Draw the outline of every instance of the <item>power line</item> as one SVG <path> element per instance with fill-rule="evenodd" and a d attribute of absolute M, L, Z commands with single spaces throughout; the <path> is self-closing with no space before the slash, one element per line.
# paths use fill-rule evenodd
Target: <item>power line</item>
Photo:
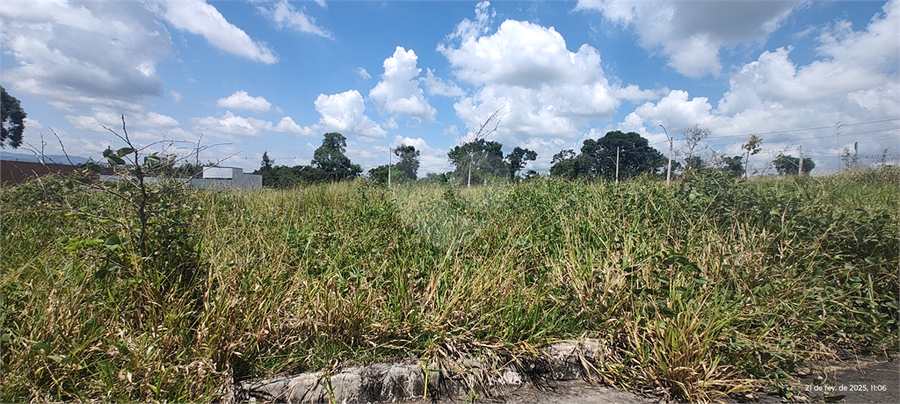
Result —
<path fill-rule="evenodd" d="M 800 140 L 806 140 L 825 139 L 833 137 L 833 134 L 819 134 L 805 135 L 798 137 L 789 137 L 785 136 L 780 138 L 776 136 L 775 140 L 787 139 Z M 890 132 L 897 130 L 894 128 L 890 128 L 886 129 L 879 129 L 856 132 L 841 133 L 841 137 L 845 138 L 852 136 L 857 136 L 869 134 Z M 895 136 L 896 137 L 900 137 L 900 132 L 896 132 L 892 133 L 889 133 L 883 136 L 866 138 L 865 140 L 871 140 Z"/>
<path fill-rule="evenodd" d="M 777 131 L 754 133 L 738 134 L 732 135 L 710 136 L 706 139 L 716 139 L 738 137 L 744 137 L 754 135 L 758 135 L 781 134 L 815 130 L 834 129 L 834 125 L 827 126 L 813 127 L 807 128 Z M 843 124 L 842 127 L 856 126 L 863 125 L 895 121 L 900 121 L 900 118 L 888 118 L 890 119 L 885 119 L 849 124 Z"/>
<path fill-rule="evenodd" d="M 753 135 L 775 135 L 782 136 L 786 138 L 788 133 L 792 133 L 827 129 L 831 130 L 835 129 L 833 125 L 798 129 L 754 133 L 714 136 L 710 136 L 706 138 L 711 140 L 732 138 L 747 137 Z M 880 133 L 894 131 L 899 127 L 890 127 L 886 128 L 872 129 L 854 132 L 842 133 L 842 137 L 855 136 L 873 133 Z M 887 122 L 900 121 L 900 118 L 887 118 L 883 119 L 849 124 L 842 124 L 841 128 Z M 791 137 L 792 140 L 810 140 L 831 138 L 834 133 L 826 133 L 822 134 L 811 134 L 800 137 Z M 651 143 L 650 146 L 664 145 L 668 140 Z M 894 134 L 889 134 L 882 137 L 866 139 L 867 140 L 872 140 L 891 137 Z M 900 136 L 900 132 L 895 135 Z"/>

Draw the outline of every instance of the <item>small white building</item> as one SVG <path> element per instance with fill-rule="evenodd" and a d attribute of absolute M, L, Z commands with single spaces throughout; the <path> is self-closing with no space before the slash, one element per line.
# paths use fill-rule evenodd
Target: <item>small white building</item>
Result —
<path fill-rule="evenodd" d="M 190 179 L 190 186 L 204 189 L 215 188 L 262 189 L 262 176 L 253 174 L 244 174 L 242 168 L 226 167 L 203 167 L 202 178 Z M 134 178 L 126 175 L 114 174 L 116 175 L 100 175 L 101 182 L 117 182 Z M 158 179 L 155 177 L 145 177 L 146 183 L 157 183 Z"/>
<path fill-rule="evenodd" d="M 226 188 L 257 189 L 262 188 L 262 176 L 254 174 L 245 174 L 241 168 L 229 167 L 203 167 L 202 178 L 191 180 L 191 185 L 197 188 Z"/>

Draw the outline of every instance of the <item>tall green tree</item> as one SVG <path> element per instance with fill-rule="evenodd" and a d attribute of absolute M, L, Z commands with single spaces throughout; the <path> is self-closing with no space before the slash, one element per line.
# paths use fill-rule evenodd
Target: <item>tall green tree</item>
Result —
<path fill-rule="evenodd" d="M 576 156 L 573 150 L 564 150 L 553 156 L 551 171 L 551 175 L 569 178 L 603 178 L 612 180 L 616 178 L 617 151 L 618 151 L 619 179 L 625 179 L 645 173 L 657 173 L 667 162 L 666 157 L 649 145 L 648 140 L 633 132 L 611 131 L 598 140 L 586 139 L 583 143 L 580 153 Z"/>
<path fill-rule="evenodd" d="M 356 164 L 352 164 L 351 160 L 344 154 L 346 147 L 346 139 L 342 134 L 333 132 L 324 134 L 323 142 L 321 146 L 315 150 L 311 165 L 315 168 L 321 170 L 323 177 L 322 179 L 328 181 L 336 181 L 357 176 L 362 172 L 360 166 Z"/>
<path fill-rule="evenodd" d="M 517 174 L 524 168 L 528 161 L 535 161 L 538 153 L 525 148 L 517 147 L 505 158 L 509 172 L 509 181 L 515 181 Z"/>
<path fill-rule="evenodd" d="M 615 179 L 616 173 L 617 149 L 618 151 L 619 179 L 627 179 L 645 173 L 655 173 L 668 163 L 666 159 L 659 151 L 649 145 L 648 140 L 634 132 L 624 133 L 620 131 L 611 131 L 601 138 L 597 140 L 588 139 L 584 141 L 581 153 L 590 165 L 590 171 L 593 176 L 609 179 Z"/>
<path fill-rule="evenodd" d="M 550 175 L 564 178 L 573 179 L 583 176 L 587 176 L 589 169 L 585 163 L 582 155 L 576 155 L 573 149 L 566 149 L 557 153 L 552 157 L 551 164 Z"/>
<path fill-rule="evenodd" d="M 471 183 L 482 183 L 487 179 L 499 179 L 508 177 L 508 168 L 503 155 L 502 144 L 496 142 L 479 139 L 453 148 L 448 154 L 449 161 L 456 167 L 455 177 L 460 179 L 463 183 L 468 183 L 471 177 Z"/>
<path fill-rule="evenodd" d="M 14 149 L 18 148 L 21 144 L 25 127 L 24 119 L 28 116 L 22 108 L 19 100 L 10 94 L 0 85 L 0 117 L 0 144 L 0 148 L 4 148 L 8 145 Z"/>
<path fill-rule="evenodd" d="M 443 184 L 451 183 L 453 180 L 453 172 L 447 172 L 443 173 L 428 173 L 424 178 L 425 182 L 444 185 Z"/>
<path fill-rule="evenodd" d="M 402 144 L 400 146 L 394 149 L 394 154 L 401 159 L 395 166 L 398 170 L 403 172 L 408 179 L 415 180 L 417 179 L 417 171 L 420 165 L 419 159 L 420 153 L 414 146 Z"/>
<path fill-rule="evenodd" d="M 274 161 L 269 158 L 267 151 L 265 151 L 262 157 L 260 169 L 253 173 L 258 174 L 262 176 L 262 180 L 263 186 L 269 186 L 267 187 L 275 186 L 277 179 L 276 170 L 273 169 Z"/>
<path fill-rule="evenodd" d="M 779 175 L 798 175 L 801 169 L 800 158 L 788 155 L 779 154 L 773 162 L 773 164 Z M 810 158 L 803 158 L 802 171 L 803 174 L 808 175 L 811 170 L 815 168 L 815 162 Z"/>
<path fill-rule="evenodd" d="M 743 156 L 734 156 L 732 157 L 722 157 L 721 162 L 721 169 L 727 173 L 736 177 L 740 177 L 744 175 L 745 170 L 743 164 Z"/>
<path fill-rule="evenodd" d="M 388 165 L 382 165 L 369 170 L 369 178 L 373 181 L 380 184 L 387 184 L 389 175 L 393 184 L 397 184 L 409 181 L 409 179 L 404 171 L 399 169 L 398 164 L 394 164 L 391 168 L 391 172 L 388 171 Z"/>
<path fill-rule="evenodd" d="M 684 162 L 685 168 L 685 172 L 692 171 L 696 171 L 704 169 L 706 165 L 705 161 L 699 156 L 692 156 L 684 158 Z"/>

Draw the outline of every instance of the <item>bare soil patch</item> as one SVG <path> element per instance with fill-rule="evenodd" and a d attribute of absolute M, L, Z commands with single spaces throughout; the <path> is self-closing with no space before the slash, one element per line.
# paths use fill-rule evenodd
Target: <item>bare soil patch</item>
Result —
<path fill-rule="evenodd" d="M 733 397 L 727 402 L 768 404 L 789 402 L 804 403 L 886 403 L 900 403 L 900 360 L 870 357 L 840 360 L 814 362 L 800 369 L 791 383 L 794 394 L 790 400 L 777 395 L 759 392 Z M 569 403 L 576 404 L 639 404 L 664 402 L 662 397 L 651 395 L 641 395 L 579 380 L 553 381 L 540 387 L 527 383 L 517 387 L 505 387 L 490 398 L 456 398 L 452 400 L 447 398 L 436 402 L 442 404 L 467 402 L 484 403 L 527 404 L 534 403 L 559 404 Z M 420 399 L 412 402 L 429 403 L 433 401 Z"/>
<path fill-rule="evenodd" d="M 896 359 L 867 357 L 830 361 L 813 362 L 804 368 L 799 369 L 792 386 L 795 395 L 792 401 L 797 402 L 880 403 L 900 403 L 900 361 Z M 778 403 L 783 402 L 782 398 L 774 395 L 764 395 L 748 401 L 762 403 Z"/>

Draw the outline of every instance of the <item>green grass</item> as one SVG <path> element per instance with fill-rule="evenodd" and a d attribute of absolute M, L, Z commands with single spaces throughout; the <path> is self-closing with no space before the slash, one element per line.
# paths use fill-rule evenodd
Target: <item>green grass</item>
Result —
<path fill-rule="evenodd" d="M 154 232 L 159 247 L 179 236 L 191 240 L 170 253 L 146 259 L 136 257 L 125 243 L 110 242 L 110 232 L 126 237 L 119 227 L 66 214 L 48 202 L 66 197 L 72 206 L 127 219 L 129 207 L 97 191 L 69 190 L 45 180 L 46 194 L 35 183 L 2 189 L 2 281 L 2 401 L 223 401 L 232 381 L 413 355 L 429 364 L 460 359 L 461 352 L 504 358 L 534 356 L 537 348 L 564 338 L 599 338 L 607 348 L 592 370 L 623 388 L 657 387 L 681 401 L 716 400 L 731 392 L 761 388 L 789 395 L 784 378 L 798 363 L 844 350 L 898 353 L 898 227 L 900 200 L 896 168 L 818 178 L 770 179 L 740 182 L 712 175 L 681 180 L 670 186 L 646 178 L 623 183 L 584 183 L 542 179 L 515 185 L 465 189 L 409 184 L 389 190 L 360 181 L 281 191 L 190 191 L 167 208 L 192 225 L 182 233 Z M 197 278 L 189 283 L 171 281 L 168 274 L 185 259 L 195 260 Z"/>

